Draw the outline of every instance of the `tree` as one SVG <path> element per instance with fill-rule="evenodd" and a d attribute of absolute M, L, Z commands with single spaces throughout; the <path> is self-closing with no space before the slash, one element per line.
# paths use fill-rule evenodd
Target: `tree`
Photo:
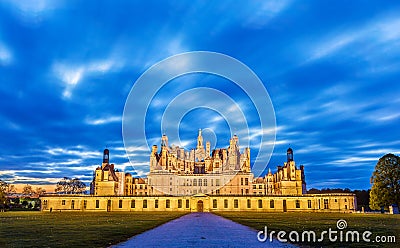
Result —
<path fill-rule="evenodd" d="M 12 194 L 16 193 L 16 189 L 14 185 L 10 184 L 8 184 L 7 190 L 7 194 Z"/>
<path fill-rule="evenodd" d="M 34 190 L 33 190 L 31 185 L 26 184 L 23 188 L 22 194 L 23 193 L 25 195 L 31 195 L 35 193 Z"/>
<path fill-rule="evenodd" d="M 0 179 L 0 206 L 4 207 L 6 203 L 7 199 L 6 194 L 7 194 L 8 184 Z"/>
<path fill-rule="evenodd" d="M 83 183 L 80 179 L 76 178 L 71 180 L 72 190 L 73 193 L 82 193 L 86 191 L 86 187 L 85 183 Z"/>
<path fill-rule="evenodd" d="M 64 177 L 64 178 L 60 180 L 57 184 L 55 191 L 55 192 L 63 194 L 76 194 L 85 192 L 86 188 L 86 185 L 80 179 L 76 178 L 72 179 L 73 178 Z"/>
<path fill-rule="evenodd" d="M 370 193 L 370 209 L 379 209 L 382 207 L 386 207 L 393 204 L 400 205 L 400 157 L 389 153 L 380 158 L 376 165 L 376 166 L 371 178 L 372 187 Z"/>
<path fill-rule="evenodd" d="M 35 194 L 42 195 L 46 193 L 46 190 L 40 187 L 37 187 L 35 191 L 37 193 Z"/>

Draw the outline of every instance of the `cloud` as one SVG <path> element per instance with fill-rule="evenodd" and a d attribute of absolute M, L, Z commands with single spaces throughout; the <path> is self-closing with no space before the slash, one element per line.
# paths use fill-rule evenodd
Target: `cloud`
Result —
<path fill-rule="evenodd" d="M 12 54 L 10 50 L 5 45 L 0 42 L 0 65 L 9 65 L 12 61 Z"/>
<path fill-rule="evenodd" d="M 198 128 L 203 128 L 214 134 L 217 147 L 227 147 L 232 132 L 238 135 L 242 146 L 251 146 L 252 163 L 260 145 L 275 147 L 268 167 L 274 170 L 286 160 L 286 149 L 290 146 L 294 149 L 296 164 L 305 164 L 307 185 L 370 188 L 369 179 L 378 158 L 388 152 L 396 153 L 400 151 L 399 111 L 400 19 L 398 15 L 400 4 L 393 2 L 382 4 L 379 0 L 361 4 L 283 1 L 256 1 L 243 4 L 221 1 L 211 5 L 201 1 L 187 2 L 161 2 L 157 4 L 134 1 L 95 4 L 90 1 L 34 1 L 0 1 L 0 81 L 4 87 L 0 87 L 0 130 L 2 134 L 0 171 L 6 171 L 0 176 L 3 180 L 30 182 L 55 182 L 64 176 L 81 176 L 86 182 L 90 182 L 94 169 L 102 163 L 102 149 L 109 148 L 111 161 L 118 169 L 142 176 L 148 171 L 148 145 L 160 144 L 160 135 L 165 131 L 173 143 L 189 148 L 195 147 Z M 136 79 L 153 64 L 175 54 L 194 50 L 216 51 L 235 57 L 250 67 L 262 79 L 274 105 L 277 126 L 276 143 L 271 139 L 261 141 L 262 134 L 270 133 L 269 127 L 260 127 L 259 117 L 268 113 L 257 113 L 252 102 L 261 96 L 254 93 L 253 100 L 228 80 L 212 75 L 191 74 L 176 78 L 159 90 L 148 109 L 145 130 L 133 129 L 134 134 L 145 131 L 147 141 L 133 140 L 125 152 L 120 124 L 126 98 Z M 189 94 L 179 99 L 169 108 L 164 130 L 161 124 L 163 113 L 176 96 L 195 87 L 216 88 L 232 99 L 210 94 Z M 169 72 L 190 68 L 192 60 L 170 64 Z M 211 104 L 219 112 L 204 108 L 185 111 L 187 106 L 199 107 Z M 133 110 L 132 127 L 144 119 Z M 250 133 L 240 127 L 246 119 Z M 169 127 L 178 129 L 178 135 L 171 134 Z M 260 154 L 261 161 L 267 161 L 268 155 Z M 358 174 L 357 180 L 348 176 Z M 245 118 L 240 118 L 239 107 Z M 147 94 L 153 82 L 149 82 Z M 130 163 L 127 154 L 133 158 Z"/>
<path fill-rule="evenodd" d="M 400 52 L 397 41 L 400 37 L 400 18 L 393 16 L 387 17 L 385 16 L 378 20 L 374 20 L 364 25 L 353 27 L 345 31 L 337 30 L 326 36 L 321 40 L 316 42 L 312 42 L 310 46 L 305 50 L 310 52 L 306 61 L 310 62 L 337 54 L 341 54 L 340 52 L 346 48 L 347 53 L 346 56 L 360 55 L 366 58 L 370 58 L 372 56 L 377 56 L 381 57 L 383 54 L 375 49 L 381 50 L 382 46 L 386 50 L 390 49 L 393 53 L 393 49 L 396 53 Z M 361 43 L 365 43 L 358 47 Z"/>
<path fill-rule="evenodd" d="M 261 27 L 265 25 L 272 19 L 283 12 L 290 5 L 291 1 L 287 0 L 272 0 L 270 1 L 265 1 L 255 2 L 255 5 L 253 10 L 249 16 L 247 20 L 245 25 L 253 26 L 257 27 Z"/>
<path fill-rule="evenodd" d="M 115 122 L 120 122 L 122 121 L 122 117 L 120 116 L 109 116 L 109 117 L 93 119 L 91 118 L 86 118 L 85 122 L 90 125 L 102 125 Z"/>
<path fill-rule="evenodd" d="M 46 0 L 31 0 L 29 1 L 7 1 L 7 3 L 15 15 L 26 24 L 32 25 L 36 25 L 40 23 L 51 13 L 65 4 L 63 0 L 58 1 Z"/>
<path fill-rule="evenodd" d="M 107 59 L 103 60 L 97 60 L 88 62 L 83 64 L 69 63 L 65 63 L 57 62 L 53 64 L 52 70 L 56 77 L 60 79 L 64 84 L 64 90 L 62 94 L 64 98 L 68 99 L 72 97 L 72 93 L 75 87 L 86 77 L 101 74 L 109 73 L 113 71 L 121 69 L 124 66 L 122 62 L 118 62 L 114 59 Z"/>

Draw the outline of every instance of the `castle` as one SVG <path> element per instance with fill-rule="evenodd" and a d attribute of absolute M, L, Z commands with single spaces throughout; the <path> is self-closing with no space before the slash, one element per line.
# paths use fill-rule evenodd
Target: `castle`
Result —
<path fill-rule="evenodd" d="M 307 194 L 304 170 L 304 166 L 297 167 L 295 163 L 292 148 L 287 149 L 287 158 L 283 165 L 278 167 L 275 173 L 269 172 L 263 177 L 255 177 L 251 171 L 250 160 L 250 148 L 245 148 L 241 154 L 239 147 L 239 138 L 235 135 L 230 139 L 228 148 L 218 148 L 210 151 L 210 141 L 204 145 L 201 129 L 199 130 L 196 148 L 188 151 L 176 146 L 168 146 L 168 136 L 163 135 L 161 139 L 161 147 L 159 152 L 157 145 L 152 146 L 149 163 L 150 171 L 147 178 L 137 178 L 128 173 L 116 170 L 114 164 L 110 163 L 110 150 L 104 149 L 102 165 L 96 168 L 90 188 L 90 195 L 45 195 L 40 198 L 42 202 L 42 211 L 166 211 L 204 212 L 223 211 L 302 212 L 353 212 L 357 208 L 355 194 Z"/>
<path fill-rule="evenodd" d="M 287 151 L 287 160 L 283 166 L 278 166 L 278 171 L 272 175 L 271 170 L 263 177 L 255 178 L 251 171 L 250 162 L 250 149 L 246 148 L 240 153 L 238 136 L 234 135 L 230 140 L 228 148 L 217 148 L 210 152 L 210 142 L 206 142 L 205 148 L 203 143 L 202 130 L 198 131 L 197 148 L 187 151 L 177 146 L 168 146 L 168 137 L 164 134 L 161 139 L 161 151 L 158 151 L 157 145 L 153 145 L 150 157 L 150 172 L 146 178 L 133 178 L 131 174 L 116 171 L 113 164 L 109 164 L 109 149 L 104 149 L 102 166 L 96 169 L 91 188 L 91 195 L 123 195 L 127 196 L 142 195 L 194 195 L 200 193 L 215 195 L 299 195 L 307 193 L 304 173 L 304 166 L 297 167 L 293 158 L 293 151 L 290 147 Z"/>

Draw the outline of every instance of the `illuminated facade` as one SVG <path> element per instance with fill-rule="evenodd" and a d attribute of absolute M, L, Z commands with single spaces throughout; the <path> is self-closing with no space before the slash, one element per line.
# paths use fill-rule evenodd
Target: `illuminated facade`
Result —
<path fill-rule="evenodd" d="M 161 151 L 157 146 L 153 146 L 150 156 L 150 172 L 147 178 L 134 178 L 131 174 L 118 171 L 109 163 L 110 159 L 109 149 L 104 149 L 102 165 L 96 168 L 91 186 L 91 195 L 49 195 L 41 197 L 43 211 L 184 211 L 188 212 L 203 211 L 223 211 L 300 212 L 353 212 L 357 208 L 355 194 L 306 194 L 306 186 L 304 172 L 304 166 L 297 167 L 294 160 L 292 148 L 287 149 L 287 160 L 274 174 L 270 171 L 263 177 L 254 178 L 250 165 L 250 148 L 245 148 L 242 154 L 239 149 L 239 140 L 236 135 L 231 138 L 227 148 L 219 148 L 211 151 L 209 141 L 204 148 L 202 135 L 199 129 L 196 148 L 186 152 L 183 148 L 168 146 L 168 137 L 164 134 L 161 139 Z"/>
<path fill-rule="evenodd" d="M 104 149 L 102 166 L 95 169 L 95 176 L 93 180 L 91 194 L 96 195 L 123 195 L 128 196 L 139 195 L 194 195 L 200 193 L 214 195 L 298 195 L 307 193 L 303 166 L 297 167 L 293 158 L 293 151 L 290 147 L 287 151 L 287 162 L 282 166 L 278 166 L 277 172 L 272 174 L 270 170 L 267 175 L 261 178 L 254 178 L 250 165 L 250 148 L 245 148 L 242 154 L 239 149 L 239 138 L 235 135 L 230 139 L 228 148 L 218 148 L 211 151 L 209 142 L 204 146 L 201 129 L 199 130 L 196 148 L 188 151 L 176 146 L 168 147 L 168 137 L 164 134 L 161 139 L 161 148 L 159 152 L 157 145 L 153 145 L 150 157 L 150 172 L 146 178 L 133 178 L 131 174 L 116 171 L 113 164 L 109 164 L 109 149 Z"/>

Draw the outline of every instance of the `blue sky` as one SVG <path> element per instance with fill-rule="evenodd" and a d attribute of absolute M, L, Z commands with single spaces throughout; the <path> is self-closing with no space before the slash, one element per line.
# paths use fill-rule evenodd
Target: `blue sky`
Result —
<path fill-rule="evenodd" d="M 284 162 L 286 149 L 292 146 L 297 164 L 305 165 L 307 187 L 346 187 L 354 189 L 370 188 L 369 179 L 378 159 L 386 153 L 400 154 L 400 17 L 400 3 L 393 1 L 220 1 L 211 2 L 197 1 L 0 1 L 0 125 L 1 137 L 0 178 L 11 183 L 30 183 L 34 184 L 55 183 L 63 176 L 78 177 L 87 182 L 91 180 L 93 171 L 101 162 L 101 152 L 107 146 L 110 150 L 110 158 L 117 168 L 133 172 L 125 151 L 122 135 L 122 116 L 126 99 L 135 81 L 153 64 L 175 54 L 198 50 L 219 52 L 236 58 L 251 68 L 261 79 L 271 98 L 275 110 L 277 131 L 275 148 L 267 167 L 273 170 Z M 170 102 L 183 92 L 198 87 L 214 87 L 227 95 L 242 107 L 250 128 L 257 126 L 254 109 L 247 96 L 229 81 L 212 75 L 194 74 L 176 78 L 161 88 L 151 103 L 146 118 L 146 136 L 150 143 L 158 144 L 161 131 L 159 117 Z M 198 129 L 202 127 L 217 147 L 227 147 L 230 134 L 227 123 L 218 112 L 203 108 L 193 110 L 182 117 L 179 130 L 184 147 L 194 147 Z M 130 152 L 135 155 L 135 174 L 144 176 L 148 163 L 148 147 L 131 147 Z M 251 146 L 258 143 L 257 129 L 252 129 Z M 219 101 L 219 109 L 227 108 L 225 101 Z"/>

